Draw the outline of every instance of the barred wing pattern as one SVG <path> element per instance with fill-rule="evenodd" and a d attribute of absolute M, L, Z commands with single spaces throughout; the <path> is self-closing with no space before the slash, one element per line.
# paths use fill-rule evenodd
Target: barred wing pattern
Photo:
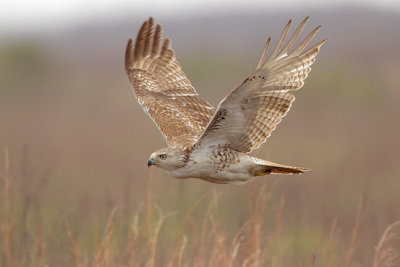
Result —
<path fill-rule="evenodd" d="M 240 152 L 247 153 L 259 147 L 269 136 L 289 110 L 295 97 L 287 91 L 297 90 L 302 87 L 321 46 L 325 43 L 326 39 L 304 52 L 303 51 L 321 27 L 320 26 L 313 30 L 293 51 L 289 52 L 295 42 L 302 31 L 309 17 L 301 22 L 301 23 L 285 46 L 283 47 L 290 28 L 291 19 L 285 28 L 275 50 L 267 57 L 268 50 L 271 38 L 269 38 L 258 63 L 252 73 L 234 90 L 225 99 L 221 101 L 213 117 L 197 143 L 198 146 L 213 144 L 219 144 Z"/>
<path fill-rule="evenodd" d="M 199 97 L 196 91 L 186 77 L 180 66 L 170 45 L 170 41 L 167 37 L 161 45 L 162 28 L 158 23 L 155 27 L 153 18 L 149 18 L 141 27 L 134 46 L 131 38 L 128 42 L 125 59 L 125 68 L 133 89 L 135 96 L 145 112 L 149 115 L 158 127 L 167 142 L 168 146 L 178 146 L 183 147 L 193 145 L 199 138 L 213 114 L 213 107 L 203 99 Z"/>

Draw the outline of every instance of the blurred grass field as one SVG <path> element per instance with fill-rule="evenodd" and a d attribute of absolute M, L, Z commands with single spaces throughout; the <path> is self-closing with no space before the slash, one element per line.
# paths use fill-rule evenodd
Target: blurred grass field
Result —
<path fill-rule="evenodd" d="M 301 176 L 267 176 L 242 186 L 208 184 L 197 180 L 174 180 L 161 170 L 145 166 L 149 154 L 164 145 L 162 137 L 134 99 L 123 69 L 123 53 L 126 40 L 137 33 L 138 25 L 130 25 L 129 29 L 116 33 L 109 29 L 73 31 L 36 38 L 15 39 L 0 43 L 0 133 L 1 207 L 0 266 L 389 266 L 375 248 L 387 227 L 400 219 L 399 197 L 400 95 L 397 84 L 400 67 L 400 36 L 391 29 L 381 26 L 400 22 L 399 16 L 375 15 L 381 19 L 374 29 L 369 16 L 362 13 L 356 23 L 345 26 L 346 17 L 339 21 L 334 20 L 340 12 L 311 21 L 328 25 L 318 38 L 331 38 L 323 48 L 303 88 L 295 93 L 297 99 L 290 112 L 262 148 L 255 152 L 255 156 L 285 164 L 309 167 L 313 171 Z M 176 26 L 178 21 L 162 22 L 186 74 L 200 94 L 214 105 L 243 80 L 255 63 L 268 33 L 275 31 L 275 42 L 283 24 L 257 24 L 260 28 L 244 31 L 228 25 L 237 25 L 237 17 L 224 17 L 222 24 L 230 30 L 219 37 L 210 33 L 209 43 L 205 43 L 200 18 L 192 25 L 198 32 L 185 35 L 188 29 Z M 399 243 L 392 242 L 390 248 L 399 251 Z M 244 32 L 244 36 L 255 35 L 257 40 L 239 37 Z M 194 45 L 195 37 L 203 40 Z"/>

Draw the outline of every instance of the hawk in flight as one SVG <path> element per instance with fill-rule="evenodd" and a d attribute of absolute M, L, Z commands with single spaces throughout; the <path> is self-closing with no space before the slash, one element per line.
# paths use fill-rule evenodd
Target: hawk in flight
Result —
<path fill-rule="evenodd" d="M 270 174 L 300 174 L 308 169 L 282 165 L 250 156 L 249 153 L 263 144 L 289 110 L 295 98 L 290 92 L 302 87 L 321 47 L 325 43 L 326 39 L 303 51 L 322 26 L 317 27 L 299 44 L 292 48 L 308 20 L 308 16 L 300 24 L 285 44 L 292 21 L 288 22 L 275 49 L 267 56 L 271 38 L 268 39 L 258 63 L 248 77 L 226 97 L 221 101 L 216 109 L 205 100 L 200 97 L 182 70 L 169 39 L 162 40 L 162 27 L 151 18 L 144 22 L 134 43 L 130 38 L 127 45 L 125 59 L 125 69 L 138 102 L 158 127 L 168 146 L 151 154 L 147 166 L 153 165 L 166 170 L 175 178 L 198 178 L 210 182 L 224 184 L 228 183 L 235 184 L 245 183 L 255 177 Z"/>

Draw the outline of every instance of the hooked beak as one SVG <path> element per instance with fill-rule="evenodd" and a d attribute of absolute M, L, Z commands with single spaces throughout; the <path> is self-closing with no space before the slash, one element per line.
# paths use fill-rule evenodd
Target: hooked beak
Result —
<path fill-rule="evenodd" d="M 149 167 L 153 165 L 153 161 L 151 160 L 149 160 L 147 164 L 148 168 Z"/>

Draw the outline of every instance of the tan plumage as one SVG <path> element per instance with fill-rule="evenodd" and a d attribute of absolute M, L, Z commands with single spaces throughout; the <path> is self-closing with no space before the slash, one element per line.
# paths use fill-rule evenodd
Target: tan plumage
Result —
<path fill-rule="evenodd" d="M 311 70 L 310 66 L 314 63 L 315 57 L 318 53 L 320 48 L 326 40 L 319 43 L 300 55 L 301 53 L 321 27 L 318 27 L 308 35 L 306 39 L 291 53 L 287 54 L 291 47 L 298 37 L 308 19 L 308 16 L 300 25 L 287 45 L 282 50 L 281 48 L 287 36 L 291 23 L 291 19 L 288 23 L 275 50 L 269 58 L 266 58 L 270 42 L 269 38 L 260 59 L 256 67 L 240 86 L 231 92 L 220 104 L 211 122 L 198 142 L 203 143 L 213 142 L 216 137 L 225 145 L 236 151 L 247 153 L 259 147 L 270 135 L 276 126 L 287 113 L 295 97 L 287 91 L 297 90 L 302 87 L 305 79 Z M 219 118 L 223 116 L 223 121 Z"/>
<path fill-rule="evenodd" d="M 125 63 L 125 67 L 136 97 L 146 113 L 151 117 L 161 131 L 169 146 L 186 146 L 195 142 L 201 134 L 204 128 L 207 124 L 213 113 L 213 107 L 206 101 L 200 98 L 181 68 L 170 45 L 170 41 L 167 37 L 161 47 L 161 34 L 162 30 L 160 25 L 154 26 L 153 18 L 151 18 L 143 24 L 139 32 L 135 45 L 129 40 L 126 51 Z"/>
<path fill-rule="evenodd" d="M 176 178 L 194 177 L 217 183 L 248 182 L 252 177 L 274 173 L 302 173 L 307 169 L 282 165 L 255 158 L 246 154 L 259 147 L 270 135 L 288 111 L 295 98 L 290 92 L 301 88 L 321 47 L 326 41 L 325 39 L 303 52 L 321 27 L 316 28 L 296 47 L 290 51 L 308 21 L 308 17 L 302 21 L 289 40 L 285 43 L 292 21 L 287 24 L 275 49 L 268 58 L 267 56 L 271 38 L 269 38 L 256 67 L 249 76 L 220 103 L 213 115 L 213 107 L 199 96 L 181 69 L 167 37 L 161 45 L 161 25 L 155 25 L 152 17 L 143 24 L 138 34 L 135 45 L 129 40 L 126 52 L 125 67 L 136 97 L 146 113 L 153 119 L 166 140 L 168 147 L 152 154 L 148 164 L 158 166 L 167 170 Z"/>

